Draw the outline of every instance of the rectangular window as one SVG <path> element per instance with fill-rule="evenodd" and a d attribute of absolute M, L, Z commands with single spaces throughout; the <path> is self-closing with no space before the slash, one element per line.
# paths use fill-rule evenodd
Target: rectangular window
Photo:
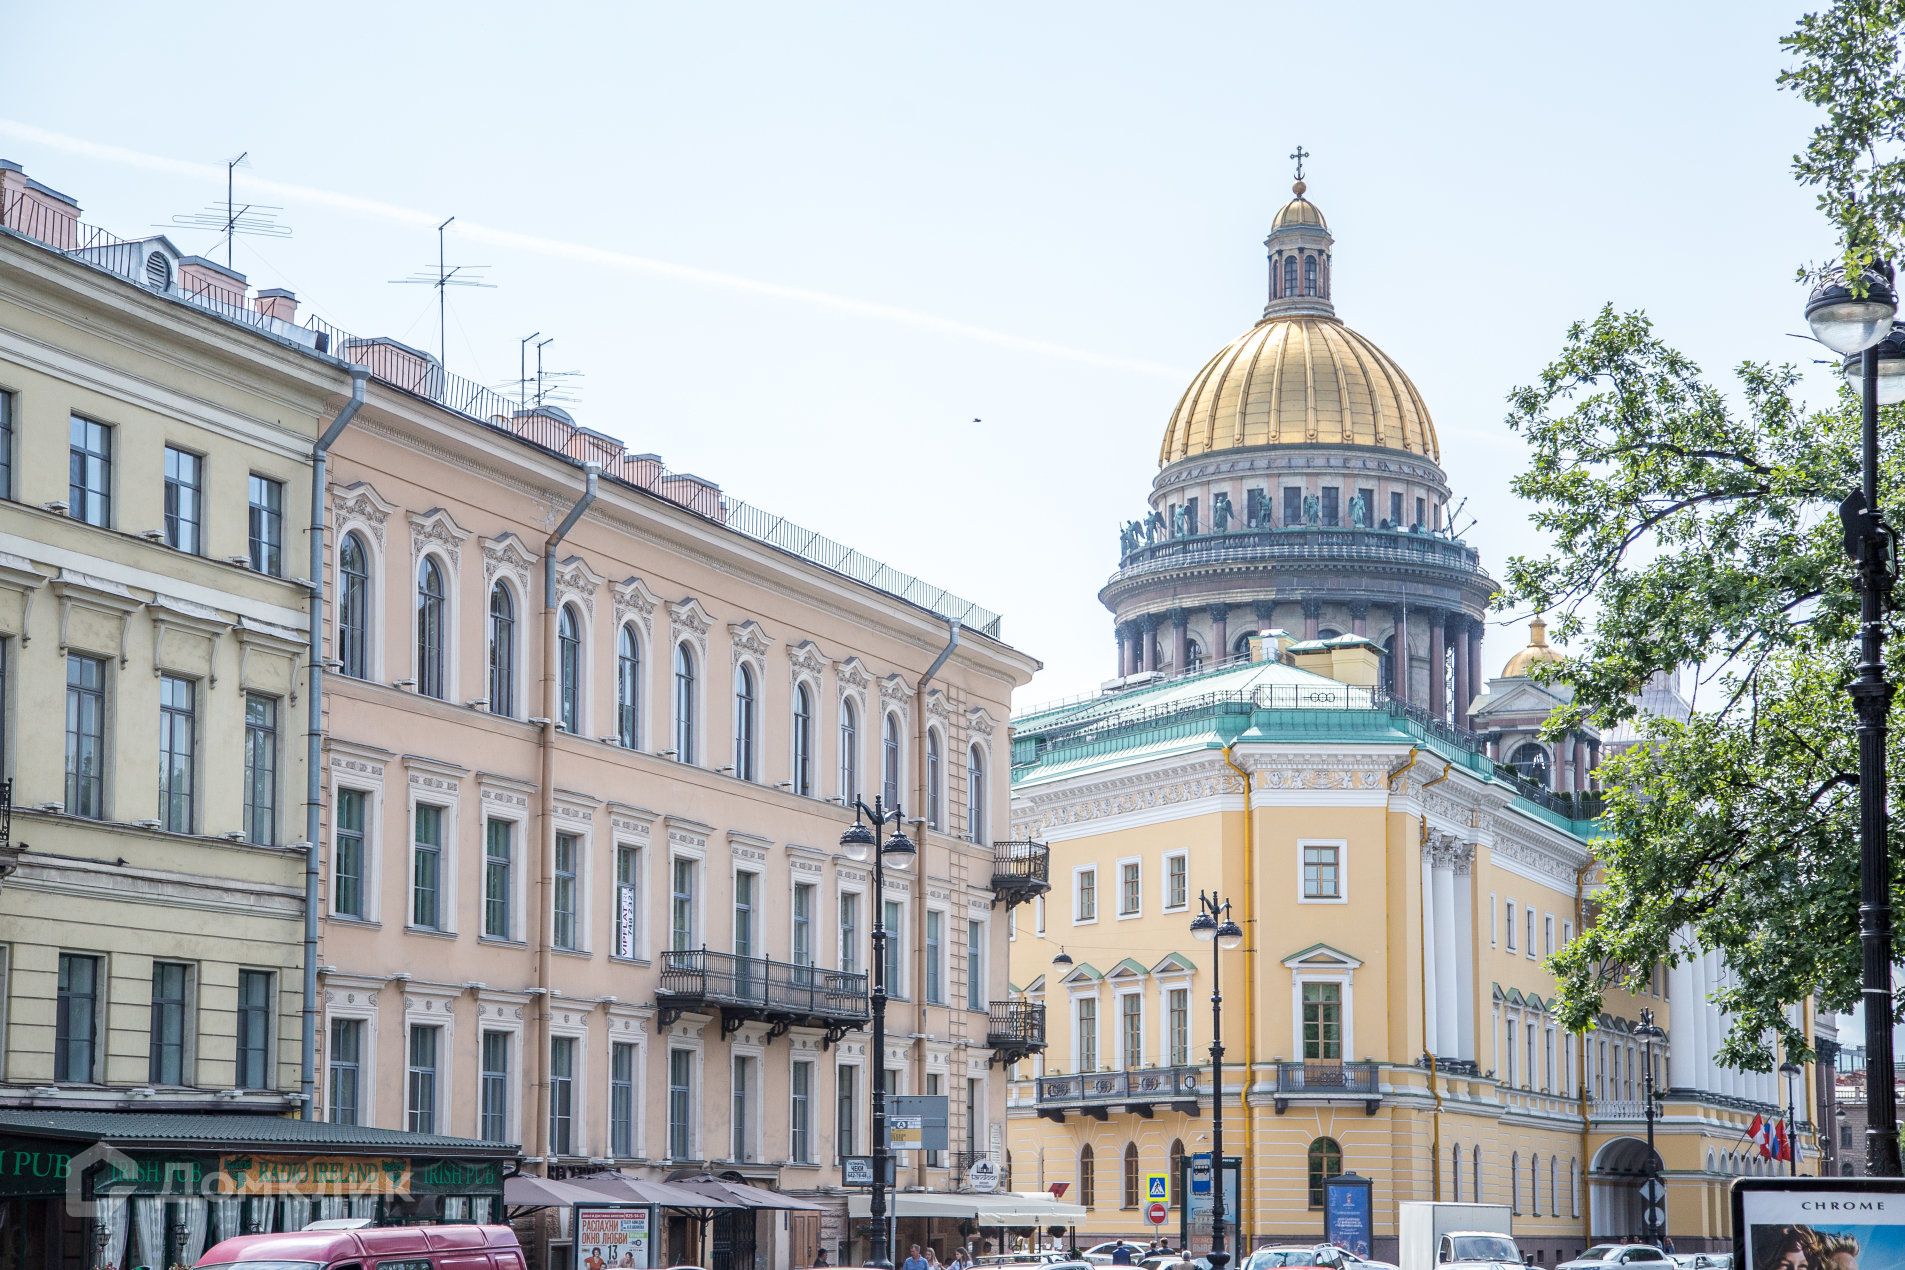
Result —
<path fill-rule="evenodd" d="M 1553 1029 L 1544 1029 L 1543 1038 L 1543 1084 L 1544 1090 L 1551 1093 L 1555 1092 L 1555 1037 Z"/>
<path fill-rule="evenodd" d="M 483 936 L 491 938 L 508 940 L 514 936 L 513 909 L 514 863 L 514 823 L 506 820 L 490 819 L 486 826 Z"/>
<path fill-rule="evenodd" d="M 360 1123 L 361 1107 L 360 1100 L 364 1021 L 356 1019 L 332 1019 L 329 1028 L 329 1044 L 327 1058 L 327 1101 L 328 1119 L 331 1123 L 353 1125 Z"/>
<path fill-rule="evenodd" d="M 1283 514 L 1281 524 L 1286 527 L 1293 527 L 1302 524 L 1302 489 L 1287 486 L 1282 489 Z"/>
<path fill-rule="evenodd" d="M 669 1159 L 686 1160 L 692 1158 L 691 1126 L 693 1115 L 693 1052 L 674 1048 L 669 1054 L 668 1116 L 669 1120 L 668 1145 Z"/>
<path fill-rule="evenodd" d="M 1513 952 L 1517 950 L 1517 914 L 1515 901 L 1511 899 L 1505 902 L 1507 950 Z"/>
<path fill-rule="evenodd" d="M 69 467 L 69 516 L 88 524 L 109 528 L 111 522 L 111 483 L 113 428 L 74 414 L 70 421 Z"/>
<path fill-rule="evenodd" d="M 811 1061 L 796 1060 L 790 1066 L 790 1158 L 797 1163 L 811 1163 L 813 1159 L 811 1107 L 815 1066 Z"/>
<path fill-rule="evenodd" d="M 792 933 L 792 960 L 796 966 L 811 967 L 816 964 L 814 946 L 813 929 L 817 890 L 814 883 L 796 883 L 793 888 Z"/>
<path fill-rule="evenodd" d="M 734 876 L 733 950 L 737 958 L 750 959 L 760 954 L 756 944 L 756 897 L 758 874 L 738 870 Z"/>
<path fill-rule="evenodd" d="M 94 1083 L 98 1068 L 98 1039 L 104 959 L 96 956 L 60 953 L 58 966 L 54 1079 L 58 1083 Z"/>
<path fill-rule="evenodd" d="M 836 1117 L 836 1153 L 843 1157 L 855 1154 L 857 1143 L 857 1115 L 858 1111 L 857 1066 L 840 1066 L 836 1068 L 837 1088 Z"/>
<path fill-rule="evenodd" d="M 438 1089 L 440 1029 L 435 1026 L 413 1025 L 409 1029 L 407 1055 L 407 1128 L 413 1133 L 436 1133 L 438 1124 Z"/>
<path fill-rule="evenodd" d="M 981 1013 L 987 1009 L 987 985 L 985 972 L 984 925 L 980 921 L 969 919 L 967 923 L 966 977 L 967 989 L 967 1010 Z"/>
<path fill-rule="evenodd" d="M 366 917 L 364 888 L 366 859 L 365 834 L 367 795 L 362 791 L 340 788 L 337 793 L 332 899 L 333 909 L 339 915 L 360 918 Z"/>
<path fill-rule="evenodd" d="M 1536 939 L 1536 911 L 1530 906 L 1526 911 L 1526 940 L 1525 951 L 1528 958 L 1532 959 L 1537 956 Z"/>
<path fill-rule="evenodd" d="M 239 973 L 235 1075 L 234 1088 L 266 1091 L 276 1086 L 270 1069 L 274 1024 L 274 974 L 267 970 L 241 969 Z"/>
<path fill-rule="evenodd" d="M 1340 846 L 1333 844 L 1306 844 L 1303 848 L 1303 898 L 1308 899 L 1339 899 L 1343 898 L 1340 864 Z"/>
<path fill-rule="evenodd" d="M 511 1052 L 511 1034 L 504 1031 L 485 1030 L 481 1037 L 479 1109 L 479 1135 L 484 1141 L 503 1142 L 510 1140 Z"/>
<path fill-rule="evenodd" d="M 1375 520 L 1376 494 L 1373 488 L 1359 487 L 1357 493 L 1360 500 L 1363 516 L 1363 523 L 1372 526 Z M 1352 524 L 1356 523 L 1352 516 Z"/>
<path fill-rule="evenodd" d="M 198 454 L 168 446 L 165 451 L 164 526 L 165 541 L 170 547 L 191 554 L 203 554 L 202 533 L 203 459 Z"/>
<path fill-rule="evenodd" d="M 106 709 L 105 691 L 106 673 L 105 659 L 68 652 L 65 736 L 65 809 L 68 814 L 95 819 L 103 819 Z"/>
<path fill-rule="evenodd" d="M 903 977 L 904 909 L 900 901 L 884 900 L 883 920 L 886 937 L 884 941 L 884 978 L 889 993 L 903 998 L 907 995 Z"/>
<path fill-rule="evenodd" d="M 277 845 L 278 765 L 278 699 L 248 692 L 245 697 L 244 817 L 246 838 L 252 844 Z"/>
<path fill-rule="evenodd" d="M 1165 908 L 1170 911 L 1188 907 L 1188 856 L 1178 853 L 1165 857 Z"/>
<path fill-rule="evenodd" d="M 549 1148 L 552 1153 L 562 1156 L 575 1155 L 574 1125 L 575 1039 L 571 1037 L 553 1037 L 550 1044 L 549 1107 Z"/>
<path fill-rule="evenodd" d="M 1098 1070 L 1097 1022 L 1097 999 L 1086 997 L 1077 1000 L 1075 1010 L 1074 1066 L 1080 1073 L 1090 1073 Z"/>
<path fill-rule="evenodd" d="M 1126 861 L 1119 864 L 1119 916 L 1135 916 L 1141 912 L 1141 867 L 1138 861 Z"/>
<path fill-rule="evenodd" d="M 1426 522 L 1427 510 L 1426 499 L 1418 496 L 1415 500 L 1415 516 L 1414 523 L 1418 526 L 1424 526 Z"/>
<path fill-rule="evenodd" d="M 196 750 L 196 684 L 191 679 L 162 674 L 160 684 L 160 761 L 159 818 L 164 829 L 176 833 L 192 833 L 194 825 Z"/>
<path fill-rule="evenodd" d="M 969 1078 L 965 1081 L 966 1091 L 965 1104 L 968 1154 L 976 1156 L 984 1152 L 984 1081 Z"/>
<path fill-rule="evenodd" d="M 1401 527 L 1403 521 L 1404 495 L 1400 492 L 1391 492 L 1389 503 L 1389 519 L 1392 526 Z"/>
<path fill-rule="evenodd" d="M 687 857 L 677 857 L 672 861 L 671 876 L 671 948 L 678 951 L 692 950 L 697 946 L 696 927 L 696 895 L 698 875 L 697 861 Z"/>
<path fill-rule="evenodd" d="M 624 958 L 639 957 L 641 926 L 641 879 L 643 855 L 641 847 L 617 846 L 617 866 L 614 921 L 615 939 L 615 955 Z"/>
<path fill-rule="evenodd" d="M 1562 937 L 1561 948 L 1565 948 L 1572 943 L 1572 923 L 1564 920 L 1562 930 Z"/>
<path fill-rule="evenodd" d="M 1335 486 L 1324 486 L 1321 490 L 1321 516 L 1323 525 L 1334 527 L 1340 524 L 1341 498 L 1340 488 Z"/>
<path fill-rule="evenodd" d="M 1515 1019 L 1511 1018 L 1506 1021 L 1506 1040 L 1507 1084 L 1510 1089 L 1517 1087 L 1517 1051 L 1518 1027 Z"/>
<path fill-rule="evenodd" d="M 753 1158 L 753 1128 L 755 1117 L 753 1088 L 755 1060 L 749 1057 L 738 1056 L 733 1059 L 730 1160 L 747 1161 Z"/>
<path fill-rule="evenodd" d="M 1120 1067 L 1128 1071 L 1144 1066 L 1142 997 L 1136 993 L 1126 993 L 1119 996 L 1120 1024 Z"/>
<path fill-rule="evenodd" d="M 1333 982 L 1306 982 L 1302 986 L 1303 1038 L 1303 1056 L 1306 1060 L 1337 1061 L 1342 1060 L 1342 984 Z"/>
<path fill-rule="evenodd" d="M 578 835 L 571 833 L 557 833 L 555 840 L 552 935 L 555 948 L 572 951 L 578 948 L 577 914 L 579 881 L 578 876 L 580 849 Z"/>
<path fill-rule="evenodd" d="M 1189 1064 L 1189 1030 L 1190 994 L 1188 988 L 1170 988 L 1167 993 L 1167 1022 L 1169 1042 L 1169 1065 L 1182 1066 Z"/>
<path fill-rule="evenodd" d="M 1096 875 L 1095 868 L 1082 868 L 1075 873 L 1075 894 L 1074 917 L 1075 923 L 1095 921 L 1097 916 L 1096 883 Z"/>
<path fill-rule="evenodd" d="M 442 928 L 442 865 L 444 808 L 420 803 L 415 808 L 413 845 L 412 924 L 423 929 L 434 930 Z"/>
<path fill-rule="evenodd" d="M 944 914 L 930 909 L 926 916 L 925 954 L 925 1000 L 931 1004 L 944 1004 Z"/>
<path fill-rule="evenodd" d="M 619 1042 L 611 1045 L 610 1096 L 610 1154 L 617 1158 L 630 1158 L 637 1154 L 635 1147 L 635 1083 L 636 1047 L 633 1043 Z"/>
<path fill-rule="evenodd" d="M 249 552 L 251 569 L 272 576 L 283 576 L 283 483 L 253 473 L 249 478 Z"/>
<path fill-rule="evenodd" d="M 0 498 L 12 499 L 16 497 L 13 474 L 14 462 L 14 397 L 12 393 L 0 391 Z"/>
<path fill-rule="evenodd" d="M 1543 923 L 1544 949 L 1546 955 L 1552 955 L 1555 951 L 1555 920 L 1552 914 L 1544 915 Z"/>
<path fill-rule="evenodd" d="M 157 1085 L 182 1085 L 187 1083 L 187 1063 L 191 967 L 182 963 L 154 962 L 151 991 L 148 1082 Z"/>
<path fill-rule="evenodd" d="M 1043 893 L 1034 900 L 1035 934 L 1042 936 L 1046 934 L 1046 897 Z"/>
<path fill-rule="evenodd" d="M 860 922 L 860 897 L 857 893 L 843 892 L 839 896 L 840 949 L 839 956 L 839 968 L 845 972 L 858 973 L 861 965 L 859 936 Z"/>

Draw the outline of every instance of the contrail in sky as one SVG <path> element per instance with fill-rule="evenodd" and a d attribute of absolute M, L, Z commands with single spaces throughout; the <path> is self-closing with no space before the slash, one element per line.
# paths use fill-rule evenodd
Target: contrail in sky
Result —
<path fill-rule="evenodd" d="M 1105 354 L 1005 332 L 902 307 L 538 235 L 493 227 L 459 217 L 455 225 L 464 238 L 517 251 L 781 300 L 907 326 L 1061 360 L 1182 381 L 1186 370 L 1150 361 Z M 116 165 L 223 182 L 225 167 L 154 155 L 58 133 L 15 120 L 0 118 L 0 136 Z M 435 228 L 441 215 L 332 190 L 248 176 L 248 187 L 291 200 L 325 206 L 344 213 L 412 227 Z"/>

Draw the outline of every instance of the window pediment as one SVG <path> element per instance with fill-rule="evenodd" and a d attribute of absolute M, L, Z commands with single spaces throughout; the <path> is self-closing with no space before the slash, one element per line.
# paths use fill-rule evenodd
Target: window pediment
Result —
<path fill-rule="evenodd" d="M 1363 964 L 1361 960 L 1323 943 L 1318 943 L 1282 959 L 1282 965 L 1292 969 L 1353 971 Z"/>

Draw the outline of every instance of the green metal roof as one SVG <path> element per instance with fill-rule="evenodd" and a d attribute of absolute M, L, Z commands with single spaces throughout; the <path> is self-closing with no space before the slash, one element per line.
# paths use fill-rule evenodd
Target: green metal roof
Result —
<path fill-rule="evenodd" d="M 201 1149 L 240 1146 L 246 1149 L 293 1148 L 345 1153 L 357 1151 L 402 1154 L 517 1156 L 520 1150 L 513 1144 L 298 1119 L 254 1113 L 57 1110 L 0 1110 L 0 1137 L 20 1136 L 108 1142 L 122 1149 L 159 1148 Z"/>

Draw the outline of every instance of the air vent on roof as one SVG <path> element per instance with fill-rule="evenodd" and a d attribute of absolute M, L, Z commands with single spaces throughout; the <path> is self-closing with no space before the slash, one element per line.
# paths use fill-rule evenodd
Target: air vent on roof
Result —
<path fill-rule="evenodd" d="M 170 262 L 162 252 L 155 250 L 148 255 L 146 262 L 146 278 L 149 285 L 158 290 L 170 290 L 172 275 Z"/>

